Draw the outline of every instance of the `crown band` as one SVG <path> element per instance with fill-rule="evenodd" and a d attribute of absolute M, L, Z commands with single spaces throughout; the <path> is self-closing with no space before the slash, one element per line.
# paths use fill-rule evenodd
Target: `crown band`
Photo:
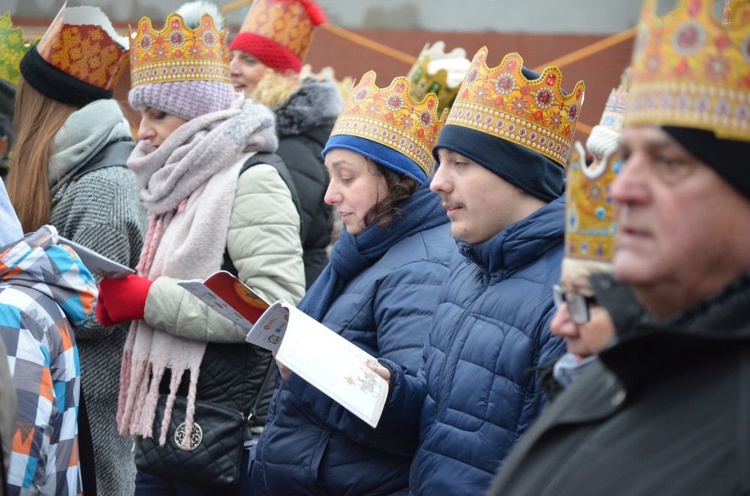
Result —
<path fill-rule="evenodd" d="M 188 28 L 179 14 L 173 13 L 168 16 L 164 28 L 158 31 L 153 29 L 150 19 L 143 17 L 139 22 L 137 32 L 132 35 L 134 39 L 131 54 L 131 89 L 142 85 L 183 81 L 213 81 L 231 83 L 229 67 L 229 55 L 224 42 L 225 30 L 218 30 L 211 15 L 205 13 L 201 18 L 200 25 L 195 29 Z"/>
<path fill-rule="evenodd" d="M 376 119 L 357 115 L 347 115 L 339 118 L 330 136 L 341 134 L 356 136 L 381 143 L 409 157 L 422 167 L 429 174 L 429 165 L 426 167 L 422 164 L 432 164 L 431 148 L 429 148 L 418 139 L 410 134 L 395 126 Z"/>
<path fill-rule="evenodd" d="M 481 131 L 513 142 L 547 156 L 561 166 L 566 162 L 570 144 L 561 140 L 558 135 L 541 126 L 529 122 L 523 119 L 495 109 L 469 102 L 462 101 L 454 104 L 447 123 Z"/>

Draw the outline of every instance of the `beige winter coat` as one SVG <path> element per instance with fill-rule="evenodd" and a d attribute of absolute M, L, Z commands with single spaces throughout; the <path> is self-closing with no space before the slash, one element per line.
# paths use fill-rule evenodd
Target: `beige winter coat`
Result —
<path fill-rule="evenodd" d="M 240 176 L 233 204 L 227 241 L 228 252 L 237 270 L 239 279 L 256 291 L 269 302 L 283 299 L 296 305 L 305 293 L 305 281 L 301 242 L 299 237 L 300 217 L 294 205 L 290 191 L 275 168 L 266 164 L 259 164 L 249 169 Z M 145 321 L 152 327 L 183 338 L 216 343 L 244 342 L 247 331 L 235 325 L 209 308 L 199 300 L 177 285 L 178 279 L 161 276 L 151 285 L 145 308 Z"/>

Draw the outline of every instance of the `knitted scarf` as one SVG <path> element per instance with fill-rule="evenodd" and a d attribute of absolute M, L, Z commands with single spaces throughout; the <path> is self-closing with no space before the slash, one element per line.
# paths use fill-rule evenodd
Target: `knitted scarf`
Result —
<path fill-rule="evenodd" d="M 234 108 L 200 116 L 179 127 L 155 150 L 148 141 L 140 141 L 128 161 L 128 167 L 135 172 L 141 186 L 141 199 L 149 214 L 149 228 L 137 269 L 139 274 L 152 280 L 165 276 L 180 279 L 206 278 L 221 266 L 240 167 L 251 154 L 258 152 L 273 152 L 277 146 L 272 113 L 265 107 L 248 100 L 239 100 Z M 199 370 L 207 343 L 184 339 L 151 327 L 143 320 L 132 322 L 125 345 L 121 370 L 121 385 L 118 408 L 118 428 L 123 435 L 138 435 L 151 438 L 161 379 L 167 367 L 171 369 L 171 380 L 159 443 L 164 445 L 173 405 L 184 372 L 188 369 L 190 377 L 186 418 L 186 440 L 191 432 Z"/>
<path fill-rule="evenodd" d="M 446 214 L 440 203 L 440 196 L 429 191 L 429 181 L 399 206 L 404 215 L 395 217 L 389 229 L 381 229 L 375 221 L 370 224 L 356 236 L 343 231 L 334 246 L 329 263 L 297 307 L 317 320 L 321 320 L 335 299 L 341 294 L 347 283 L 376 262 L 393 246 L 402 240 L 412 235 L 448 222 Z"/>

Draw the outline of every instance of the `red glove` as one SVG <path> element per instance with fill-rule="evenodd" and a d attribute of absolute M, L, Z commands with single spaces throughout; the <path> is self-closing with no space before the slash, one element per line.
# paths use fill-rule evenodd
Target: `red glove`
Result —
<path fill-rule="evenodd" d="M 130 275 L 125 278 L 119 279 L 103 279 L 99 285 L 99 295 L 96 310 L 96 317 L 103 326 L 111 326 L 126 321 L 143 319 L 146 300 L 152 281 L 136 275 Z"/>

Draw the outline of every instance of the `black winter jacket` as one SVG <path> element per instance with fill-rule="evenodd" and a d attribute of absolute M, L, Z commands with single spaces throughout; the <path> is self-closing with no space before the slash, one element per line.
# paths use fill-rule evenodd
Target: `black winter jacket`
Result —
<path fill-rule="evenodd" d="M 643 314 L 636 326 L 621 333 L 619 328 L 616 344 L 600 353 L 600 360 L 593 364 L 562 393 L 524 436 L 508 458 L 490 490 L 491 495 L 679 495 L 731 495 L 750 494 L 750 329 L 750 275 L 750 271 L 720 292 L 690 310 L 666 322 L 654 323 Z M 611 307 L 610 313 L 618 313 L 618 307 Z"/>
<path fill-rule="evenodd" d="M 333 227 L 333 209 L 323 201 L 328 184 L 328 176 L 321 154 L 341 109 L 342 101 L 338 88 L 331 82 L 306 79 L 298 91 L 294 93 L 284 106 L 276 110 L 276 127 L 279 140 L 279 146 L 276 152 L 283 160 L 290 172 L 299 196 L 301 209 L 301 236 L 307 289 L 309 288 L 328 262 L 327 247 L 331 239 Z"/>

